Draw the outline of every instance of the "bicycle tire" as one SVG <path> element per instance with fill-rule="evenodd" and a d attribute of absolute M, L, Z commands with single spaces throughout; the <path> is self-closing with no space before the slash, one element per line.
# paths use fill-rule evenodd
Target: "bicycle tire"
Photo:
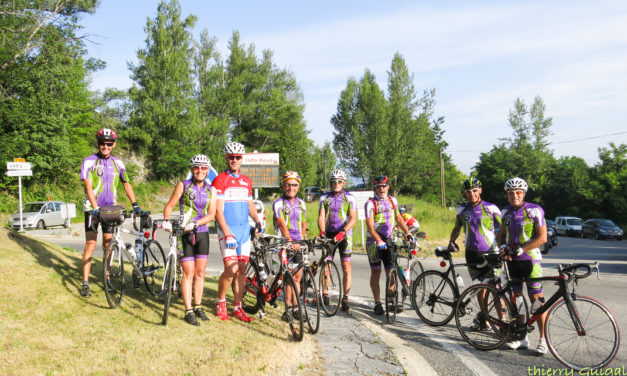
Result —
<path fill-rule="evenodd" d="M 620 344 L 620 332 L 613 314 L 600 302 L 592 298 L 584 296 L 575 296 L 573 300 L 576 312 L 585 331 L 586 335 L 579 335 L 572 320 L 566 300 L 560 300 L 549 310 L 545 324 L 546 339 L 549 350 L 560 363 L 577 371 L 584 369 L 591 370 L 602 368 L 608 365 L 616 357 Z"/>
<path fill-rule="evenodd" d="M 251 314 L 256 314 L 260 308 L 259 303 L 260 283 L 260 277 L 256 265 L 253 263 L 249 263 L 247 267 L 244 287 L 243 292 L 242 303 L 242 307 L 246 313 Z"/>
<path fill-rule="evenodd" d="M 455 298 L 455 289 L 454 285 L 447 275 L 434 270 L 430 270 L 421 274 L 412 285 L 411 297 L 414 308 L 418 316 L 427 324 L 433 326 L 438 326 L 445 325 L 453 319 L 455 312 L 455 307 L 457 302 Z"/>
<path fill-rule="evenodd" d="M 318 285 L 321 305 L 326 315 L 330 317 L 336 315 L 339 310 L 341 301 L 343 295 L 342 284 L 342 278 L 336 265 L 332 260 L 325 260 L 319 268 L 319 278 Z"/>
<path fill-rule="evenodd" d="M 457 328 L 461 336 L 467 343 L 476 348 L 482 350 L 491 350 L 501 347 L 509 338 L 510 322 L 512 318 L 513 308 L 511 302 L 507 300 L 493 286 L 485 284 L 478 284 L 469 287 L 462 293 L 457 303 L 455 310 L 455 319 Z M 479 294 L 483 291 L 485 295 L 483 299 L 478 298 Z M 485 308 L 481 308 L 480 300 L 482 301 Z"/>
<path fill-rule="evenodd" d="M 144 248 L 143 269 L 142 273 L 146 287 L 150 294 L 156 297 L 159 297 L 163 295 L 162 289 L 165 270 L 164 263 L 165 265 L 165 254 L 161 245 L 156 241 L 152 241 Z"/>
<path fill-rule="evenodd" d="M 320 303 L 313 273 L 309 268 L 304 268 L 301 280 L 301 301 L 303 305 L 306 319 L 310 333 L 314 334 L 318 332 L 320 324 Z"/>
<path fill-rule="evenodd" d="M 302 305 L 298 296 L 295 282 L 292 275 L 288 272 L 283 273 L 283 284 L 282 291 L 284 306 L 285 317 L 286 317 L 289 324 L 291 334 L 295 340 L 302 341 L 304 333 L 304 327 L 303 322 L 304 314 Z M 294 292 L 295 302 L 296 306 L 289 306 L 287 302 L 286 295 L 288 286 Z"/>
<path fill-rule="evenodd" d="M 388 323 L 393 324 L 395 321 L 398 307 L 399 285 L 398 271 L 396 265 L 386 273 L 385 298 L 385 308 L 386 316 Z"/>
<path fill-rule="evenodd" d="M 176 255 L 172 254 L 168 257 L 166 264 L 164 279 L 164 306 L 162 318 L 162 324 L 167 325 L 172 295 L 174 288 L 175 283 L 174 276 L 174 269 L 176 266 Z"/>
<path fill-rule="evenodd" d="M 415 259 L 410 259 L 409 261 L 410 277 L 410 287 L 416 279 L 423 273 L 424 273 L 424 268 L 422 264 L 419 260 Z"/>
<path fill-rule="evenodd" d="M 113 308 L 117 308 L 121 302 L 125 292 L 124 254 L 119 243 L 114 240 L 112 240 L 106 249 L 103 259 L 103 281 L 106 298 L 110 307 Z"/>

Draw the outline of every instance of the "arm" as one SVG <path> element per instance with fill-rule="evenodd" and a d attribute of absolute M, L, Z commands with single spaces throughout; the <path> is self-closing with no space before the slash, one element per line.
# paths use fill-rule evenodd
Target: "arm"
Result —
<path fill-rule="evenodd" d="M 326 212 L 324 208 L 324 206 L 321 206 L 319 211 L 318 222 L 317 220 L 319 229 L 322 232 L 326 232 L 326 225 L 325 221 L 326 217 Z"/>
<path fill-rule="evenodd" d="M 521 248 L 526 252 L 539 247 L 547 241 L 547 228 L 545 224 L 545 226 L 541 226 L 536 223 L 534 226 L 534 230 L 535 236 L 533 237 L 527 242 L 521 245 Z"/>
<path fill-rule="evenodd" d="M 90 202 L 92 209 L 95 209 L 99 207 L 97 203 L 97 201 L 93 192 L 92 180 L 87 178 L 83 180 L 87 197 Z"/>
<path fill-rule="evenodd" d="M 166 205 L 164 209 L 164 220 L 169 220 L 171 214 L 174 207 L 180 198 L 183 192 L 183 183 L 179 182 L 176 186 L 170 199 Z"/>
<path fill-rule="evenodd" d="M 451 233 L 449 243 L 454 243 L 457 239 L 459 235 L 461 230 L 461 226 L 457 226 L 457 224 L 453 229 Z"/>
<path fill-rule="evenodd" d="M 225 236 L 232 236 L 232 234 L 226 222 L 226 220 L 224 214 L 224 200 L 218 198 L 216 202 L 216 211 L 215 218 L 218 225 Z"/>
<path fill-rule="evenodd" d="M 127 196 L 131 203 L 136 203 L 136 201 L 133 189 L 129 182 L 128 181 L 123 183 L 123 186 Z"/>
<path fill-rule="evenodd" d="M 259 220 L 257 211 L 255 207 L 252 199 L 248 201 L 249 209 L 249 214 L 255 223 L 259 223 L 260 222 Z"/>
<path fill-rule="evenodd" d="M 217 194 L 215 188 L 211 187 L 211 198 L 209 206 L 208 214 L 197 221 L 197 225 L 202 225 L 207 224 L 214 220 L 216 216 L 216 208 Z"/>
<path fill-rule="evenodd" d="M 356 223 L 357 219 L 357 214 L 355 209 L 353 208 L 351 208 L 349 212 L 349 219 L 347 223 L 346 223 L 344 227 L 345 231 L 348 231 L 353 228 Z"/>
<path fill-rule="evenodd" d="M 366 222 L 367 230 L 375 240 L 377 244 L 383 242 L 382 238 L 381 237 L 375 229 L 374 226 L 374 220 L 371 216 L 366 218 Z"/>

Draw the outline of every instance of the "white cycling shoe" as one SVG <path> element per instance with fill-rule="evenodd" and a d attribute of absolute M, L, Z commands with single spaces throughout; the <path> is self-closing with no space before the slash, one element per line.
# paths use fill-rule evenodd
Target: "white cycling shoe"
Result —
<path fill-rule="evenodd" d="M 506 343 L 505 346 L 509 348 L 514 350 L 519 349 L 527 349 L 529 346 L 529 340 L 527 335 L 523 340 L 515 341 L 511 341 Z"/>
<path fill-rule="evenodd" d="M 540 338 L 539 342 L 536 348 L 536 352 L 539 354 L 546 354 L 548 351 L 546 340 L 544 338 Z"/>

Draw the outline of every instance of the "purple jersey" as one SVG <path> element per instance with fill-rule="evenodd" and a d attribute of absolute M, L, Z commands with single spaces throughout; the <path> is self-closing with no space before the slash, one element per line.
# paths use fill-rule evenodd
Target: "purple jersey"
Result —
<path fill-rule="evenodd" d="M 117 191 L 119 182 L 125 183 L 129 181 L 126 169 L 124 163 L 120 160 L 112 155 L 107 158 L 103 158 L 98 152 L 85 158 L 82 162 L 80 174 L 81 180 L 89 179 L 92 183 L 92 190 L 99 207 L 115 205 L 117 197 Z M 84 207 L 83 211 L 89 211 L 93 210 L 92 206 L 85 193 Z"/>
<path fill-rule="evenodd" d="M 183 180 L 183 187 L 184 191 L 179 201 L 181 212 L 183 216 L 183 227 L 191 221 L 199 220 L 208 214 L 211 197 L 211 185 L 204 183 L 199 187 L 190 180 Z M 208 232 L 207 224 L 204 224 L 197 227 L 197 232 Z"/>
<path fill-rule="evenodd" d="M 350 219 L 350 210 L 356 210 L 356 204 L 355 197 L 349 192 L 343 190 L 336 194 L 332 191 L 326 193 L 321 196 L 319 200 L 319 210 L 324 208 L 325 214 L 325 231 L 331 233 L 338 233 Z M 347 236 L 352 235 L 352 229 L 347 232 Z"/>
<path fill-rule="evenodd" d="M 373 218 L 374 222 L 374 228 L 383 239 L 384 240 L 388 238 L 392 235 L 393 229 L 396 224 L 396 215 L 399 213 L 397 200 L 393 197 L 389 196 L 385 199 L 381 199 L 376 195 L 365 203 L 365 210 L 366 218 Z M 367 245 L 374 243 L 376 239 L 368 232 L 367 241 Z"/>
<path fill-rule="evenodd" d="M 546 226 L 544 211 L 540 205 L 525 202 L 521 207 L 517 208 L 507 205 L 502 212 L 502 219 L 503 229 L 500 231 L 506 231 L 507 237 L 506 243 L 514 250 L 527 242 L 535 235 L 535 226 Z M 514 256 L 513 260 L 541 260 L 541 251 L 537 248 L 529 252 L 525 252 L 519 257 Z"/>
<path fill-rule="evenodd" d="M 464 227 L 466 241 L 465 243 L 466 251 L 487 252 L 491 250 L 497 251 L 497 245 L 495 239 L 495 222 L 501 224 L 501 213 L 497 206 L 489 202 L 481 201 L 481 203 L 473 207 L 470 203 L 458 206 L 455 225 L 457 227 Z"/>
<path fill-rule="evenodd" d="M 281 234 L 277 221 L 278 218 L 282 218 L 285 222 L 292 241 L 297 241 L 306 239 L 302 233 L 302 228 L 303 222 L 306 222 L 306 206 L 304 201 L 299 198 L 295 198 L 293 202 L 288 198 L 282 197 L 273 202 L 272 209 L 273 207 L 273 215 L 275 223 L 275 234 Z"/>

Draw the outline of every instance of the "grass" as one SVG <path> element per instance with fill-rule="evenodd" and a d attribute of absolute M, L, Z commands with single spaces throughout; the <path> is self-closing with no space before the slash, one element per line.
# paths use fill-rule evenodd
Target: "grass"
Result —
<path fill-rule="evenodd" d="M 420 201 L 412 197 L 401 196 L 397 198 L 400 205 L 404 204 L 412 207 L 411 214 L 418 219 L 420 226 L 420 230 L 426 232 L 430 243 L 433 247 L 443 245 L 447 245 L 455 219 L 455 211 Z M 317 223 L 318 213 L 318 202 L 306 203 L 308 216 L 307 219 L 308 237 L 317 236 L 319 232 Z M 361 239 L 362 229 L 362 221 L 358 219 L 353 231 L 353 243 L 355 251 L 364 251 L 364 246 Z M 272 209 L 271 204 L 266 204 L 266 232 L 274 234 L 274 227 L 272 217 Z M 364 219 L 363 225 L 364 241 L 367 236 L 367 232 Z M 457 242 L 462 246 L 461 237 Z"/>
<path fill-rule="evenodd" d="M 161 326 L 162 303 L 149 295 L 145 289 L 130 289 L 118 309 L 110 309 L 106 302 L 101 281 L 102 263 L 97 259 L 92 270 L 92 297 L 85 299 L 79 296 L 81 253 L 73 252 L 0 228 L 0 273 L 2 280 L 0 287 L 0 369 L 1 375 L 30 374 L 63 375 L 70 374 L 106 375 L 165 374 L 191 375 L 254 374 L 321 374 L 323 370 L 318 356 L 319 348 L 311 335 L 306 335 L 303 342 L 293 342 L 287 325 L 280 320 L 280 313 L 270 310 L 265 319 L 246 324 L 233 319 L 222 323 L 212 315 L 208 323 L 203 322 L 200 327 L 192 327 L 183 321 L 184 309 L 181 298 L 174 301 L 168 326 Z M 216 299 L 217 279 L 207 277 L 203 306 L 212 307 Z M 232 297 L 227 296 L 230 307 Z"/>

